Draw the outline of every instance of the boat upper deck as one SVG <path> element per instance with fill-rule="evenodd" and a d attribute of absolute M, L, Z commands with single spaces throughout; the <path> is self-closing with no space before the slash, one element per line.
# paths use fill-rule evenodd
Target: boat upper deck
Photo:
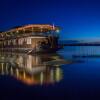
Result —
<path fill-rule="evenodd" d="M 9 30 L 4 32 L 0 32 L 0 40 L 10 39 L 13 38 L 20 37 L 35 36 L 44 36 L 49 35 L 53 33 L 54 35 L 57 31 L 58 33 L 60 29 L 60 27 L 48 24 L 31 24 L 27 25 L 18 27 L 15 27 Z"/>

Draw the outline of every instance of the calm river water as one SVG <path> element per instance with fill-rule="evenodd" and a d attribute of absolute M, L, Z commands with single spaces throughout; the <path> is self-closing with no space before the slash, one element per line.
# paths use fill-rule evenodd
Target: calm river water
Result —
<path fill-rule="evenodd" d="M 58 100 L 56 99 L 63 100 L 100 100 L 100 47 L 98 46 L 66 46 L 65 48 L 61 50 L 54 54 L 52 54 L 30 55 L 17 53 L 0 53 L 0 100 L 39 100 L 37 99 L 44 100 Z"/>

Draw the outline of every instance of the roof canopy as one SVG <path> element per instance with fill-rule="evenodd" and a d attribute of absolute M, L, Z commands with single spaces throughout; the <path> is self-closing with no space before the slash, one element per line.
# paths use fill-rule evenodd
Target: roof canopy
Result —
<path fill-rule="evenodd" d="M 28 24 L 30 25 L 18 26 L 20 27 L 15 27 L 7 31 L 3 32 L 0 33 L 0 37 L 3 38 L 1 37 L 6 37 L 14 35 L 24 34 L 28 34 L 33 32 L 36 33 L 41 33 L 41 32 L 45 33 L 51 31 L 61 30 L 60 29 L 60 27 L 48 24 Z"/>
<path fill-rule="evenodd" d="M 8 32 L 11 31 L 9 32 L 14 31 L 25 30 L 29 29 L 33 29 L 33 31 L 37 29 L 37 30 L 41 29 L 52 30 L 59 30 L 60 28 L 60 27 L 48 24 L 30 24 L 28 25 L 23 26 L 19 27 L 16 27 L 9 30 Z"/>

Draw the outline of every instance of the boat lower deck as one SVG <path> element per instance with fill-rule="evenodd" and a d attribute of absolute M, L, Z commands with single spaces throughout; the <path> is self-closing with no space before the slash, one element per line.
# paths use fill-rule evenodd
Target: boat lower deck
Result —
<path fill-rule="evenodd" d="M 26 53 L 30 54 L 39 53 L 52 53 L 57 51 L 63 47 L 58 46 L 60 47 L 51 48 L 45 49 L 37 49 L 39 50 L 32 48 L 1 48 L 0 51 L 5 52 L 15 52 Z"/>

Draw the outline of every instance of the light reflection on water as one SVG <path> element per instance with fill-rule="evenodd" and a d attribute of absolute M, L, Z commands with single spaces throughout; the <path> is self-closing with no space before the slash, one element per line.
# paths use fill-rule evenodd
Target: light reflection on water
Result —
<path fill-rule="evenodd" d="M 19 53 L 1 53 L 0 56 L 0 74 L 3 75 L 9 75 L 14 77 L 18 80 L 28 85 L 36 85 L 41 84 L 39 85 L 46 84 L 55 84 L 53 83 L 58 82 L 62 80 L 63 76 L 63 70 L 60 66 L 65 63 L 65 64 L 69 64 L 72 62 L 70 61 L 64 60 L 60 55 L 56 54 L 37 55 L 17 54 Z"/>
<path fill-rule="evenodd" d="M 13 96 L 13 100 L 19 100 L 21 95 L 21 97 L 25 99 L 27 96 L 29 100 L 29 98 L 36 97 L 36 99 L 42 97 L 42 99 L 46 98 L 46 100 L 54 100 L 58 99 L 63 100 L 89 100 L 96 99 L 96 97 L 99 97 L 100 91 L 100 46 L 66 46 L 65 48 L 59 51 L 55 54 L 50 54 L 32 55 L 13 53 L 0 53 L 0 86 L 1 92 L 3 91 L 11 91 L 9 92 L 11 99 Z M 3 92 L 7 94 L 6 95 L 9 93 L 7 92 Z M 18 99 L 16 95 L 19 95 Z M 9 77 L 5 76 L 10 76 L 10 79 Z"/>
<path fill-rule="evenodd" d="M 11 53 L 3 52 L 5 53 L 0 53 L 0 75 L 4 76 L 6 75 L 11 76 L 18 80 L 19 81 L 28 85 L 36 85 L 53 84 L 59 82 L 63 79 L 64 73 L 63 74 L 64 70 L 65 69 L 60 66 L 65 65 L 77 63 L 83 63 L 88 61 L 91 60 L 90 58 L 97 58 L 97 54 L 98 56 L 100 53 L 100 47 L 79 46 L 73 47 L 75 46 L 68 46 L 54 54 L 40 54 L 30 55 L 19 53 Z M 96 55 L 96 57 L 94 56 Z M 94 59 L 93 60 L 94 62 Z"/>

